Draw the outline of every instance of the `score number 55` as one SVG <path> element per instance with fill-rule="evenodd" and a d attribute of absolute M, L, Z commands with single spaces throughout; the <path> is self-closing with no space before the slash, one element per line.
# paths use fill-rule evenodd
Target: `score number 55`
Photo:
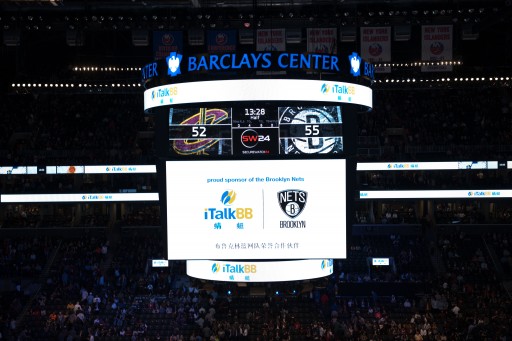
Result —
<path fill-rule="evenodd" d="M 320 134 L 319 125 L 317 124 L 308 124 L 306 125 L 305 126 L 305 136 L 317 136 Z"/>

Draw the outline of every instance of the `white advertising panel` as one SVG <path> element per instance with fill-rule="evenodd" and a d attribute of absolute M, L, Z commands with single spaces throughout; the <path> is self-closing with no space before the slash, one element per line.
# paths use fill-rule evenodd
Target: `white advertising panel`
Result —
<path fill-rule="evenodd" d="M 56 173 L 59 174 L 79 174 L 84 173 L 84 166 L 78 166 L 71 165 L 67 166 L 56 166 Z"/>
<path fill-rule="evenodd" d="M 202 81 L 186 83 L 178 83 L 151 88 L 144 92 L 144 110 L 162 106 L 212 102 L 269 101 L 302 101 L 360 104 L 369 108 L 372 108 L 372 88 L 352 83 L 318 80 L 280 79 L 240 79 L 234 80 Z"/>
<path fill-rule="evenodd" d="M 27 169 L 29 167 L 24 166 L 20 167 L 4 166 L 0 167 L 0 175 L 22 174 L 28 174 Z"/>
<path fill-rule="evenodd" d="M 231 261 L 193 260 L 188 260 L 186 263 L 188 276 L 207 280 L 220 281 L 247 282 L 273 282 L 282 281 L 303 280 L 324 277 L 333 274 L 333 259 L 309 259 L 307 260 L 271 261 L 255 261 L 251 262 Z"/>
<path fill-rule="evenodd" d="M 96 166 L 85 166 L 85 174 L 101 174 L 122 173 L 156 173 L 156 165 L 98 165 Z"/>
<path fill-rule="evenodd" d="M 389 258 L 372 258 L 372 265 L 375 266 L 389 266 L 390 263 Z"/>
<path fill-rule="evenodd" d="M 471 198 L 475 199 L 484 198 L 512 198 L 512 190 L 504 189 L 484 189 L 482 190 L 404 190 L 382 191 L 360 191 L 360 199 L 418 199 L 441 198 Z"/>
<path fill-rule="evenodd" d="M 448 162 L 413 162 L 389 163 L 385 162 L 371 163 L 372 162 L 364 163 L 357 163 L 357 171 L 395 171 L 418 170 L 463 170 L 486 169 L 498 169 L 498 161 L 450 161 Z"/>
<path fill-rule="evenodd" d="M 152 262 L 152 267 L 168 267 L 169 265 L 169 261 L 167 260 L 157 259 L 153 259 Z"/>
<path fill-rule="evenodd" d="M 346 258 L 346 162 L 342 159 L 311 159 L 305 160 L 172 161 L 166 163 L 167 230 L 168 244 L 168 259 L 221 259 L 226 260 L 330 258 Z"/>
<path fill-rule="evenodd" d="M 0 197 L 0 202 L 5 203 L 34 203 L 57 202 L 104 202 L 135 201 L 158 201 L 159 197 L 158 193 L 83 193 L 79 194 L 2 194 Z"/>

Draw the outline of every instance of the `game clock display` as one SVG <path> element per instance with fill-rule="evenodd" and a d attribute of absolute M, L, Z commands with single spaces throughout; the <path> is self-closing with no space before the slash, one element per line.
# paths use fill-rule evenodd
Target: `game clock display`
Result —
<path fill-rule="evenodd" d="M 320 154 L 343 154 L 342 110 L 340 106 L 274 106 L 266 104 L 251 106 L 211 107 L 207 108 L 201 107 L 171 108 L 169 114 L 169 150 L 171 156 L 249 156 L 307 155 Z"/>

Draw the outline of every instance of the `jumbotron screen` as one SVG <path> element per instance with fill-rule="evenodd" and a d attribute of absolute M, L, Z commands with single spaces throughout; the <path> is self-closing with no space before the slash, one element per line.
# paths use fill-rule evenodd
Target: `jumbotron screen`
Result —
<path fill-rule="evenodd" d="M 169 148 L 171 156 L 200 156 L 213 157 L 217 156 L 258 157 L 296 155 L 331 154 L 343 154 L 342 110 L 340 106 L 289 106 L 257 102 L 246 105 L 174 108 L 170 108 L 169 115 Z"/>
<path fill-rule="evenodd" d="M 245 260 L 268 259 L 310 259 L 346 258 L 346 159 L 290 159 L 285 160 L 187 160 L 166 162 L 166 194 L 167 218 L 168 259 L 194 259 Z"/>

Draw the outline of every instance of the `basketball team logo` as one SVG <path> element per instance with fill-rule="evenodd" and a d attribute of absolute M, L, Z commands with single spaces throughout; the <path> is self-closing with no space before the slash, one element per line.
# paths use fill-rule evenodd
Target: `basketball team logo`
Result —
<path fill-rule="evenodd" d="M 197 112 L 184 118 L 177 126 L 215 125 L 229 123 L 230 113 L 224 109 L 218 108 L 211 109 L 203 108 L 199 108 Z M 200 135 L 195 138 L 181 139 L 177 139 L 173 141 L 173 151 L 180 155 L 191 155 L 208 154 L 208 152 L 213 152 L 212 148 L 219 143 L 219 139 L 207 138 L 208 137 L 202 138 Z"/>
<path fill-rule="evenodd" d="M 308 195 L 306 191 L 295 189 L 289 189 L 287 190 L 279 191 L 277 194 L 278 198 L 278 202 L 280 206 L 282 211 L 290 218 L 294 219 L 300 215 L 303 211 L 306 205 Z"/>
<path fill-rule="evenodd" d="M 342 129 L 342 121 L 341 108 L 336 106 L 326 107 L 283 107 L 279 108 L 280 123 L 281 127 L 288 127 L 290 130 L 289 138 L 282 138 L 280 142 L 281 150 L 283 154 L 334 154 L 343 152 Z M 331 88 L 328 84 L 323 84 L 321 92 L 329 92 Z"/>

